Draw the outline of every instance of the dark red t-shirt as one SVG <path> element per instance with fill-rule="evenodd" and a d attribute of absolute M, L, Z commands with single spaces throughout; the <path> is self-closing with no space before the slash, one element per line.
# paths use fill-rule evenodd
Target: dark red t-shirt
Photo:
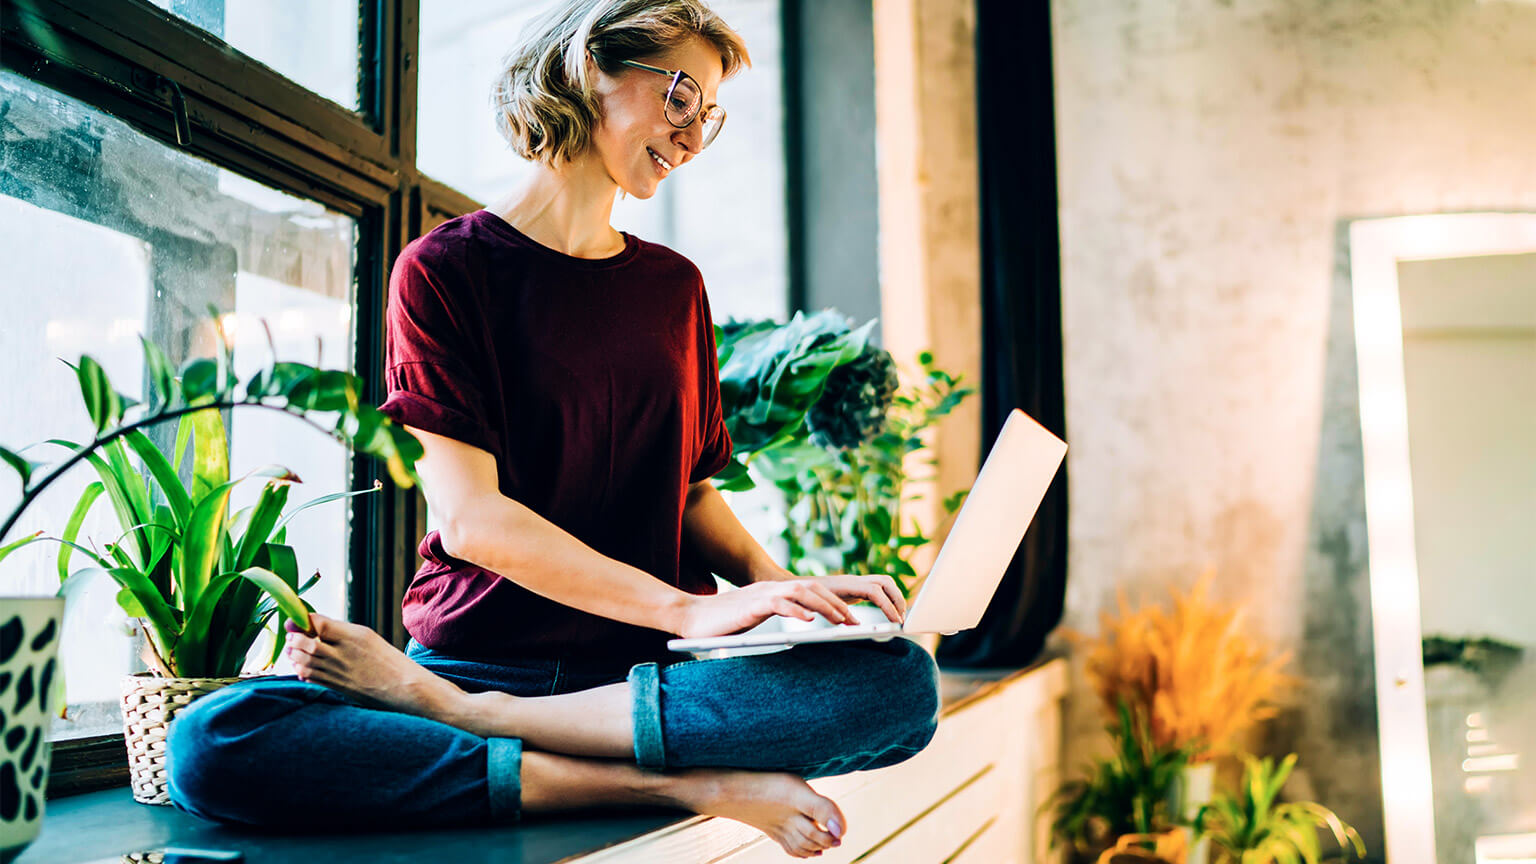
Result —
<path fill-rule="evenodd" d="M 381 410 L 398 422 L 470 444 L 495 456 L 500 490 L 598 551 L 691 593 L 714 593 L 714 579 L 682 543 L 682 514 L 688 484 L 711 477 L 728 463 L 732 447 L 722 414 L 711 314 L 699 270 L 669 248 L 625 234 L 624 252 L 603 260 L 575 258 L 536 243 L 496 215 L 482 209 L 448 221 L 406 246 L 394 264 L 389 289 L 386 372 L 389 395 Z M 403 600 L 404 627 L 423 646 L 461 656 L 487 659 L 558 658 L 612 663 L 620 671 L 630 663 L 665 657 L 667 633 L 608 620 L 549 600 L 518 586 L 516 573 L 498 574 L 446 554 L 436 530 L 420 540 L 421 565 Z"/>

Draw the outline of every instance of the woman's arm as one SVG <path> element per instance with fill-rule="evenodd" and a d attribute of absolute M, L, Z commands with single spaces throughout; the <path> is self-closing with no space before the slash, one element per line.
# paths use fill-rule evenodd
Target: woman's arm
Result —
<path fill-rule="evenodd" d="M 682 591 L 637 568 L 603 555 L 524 505 L 500 493 L 494 456 L 478 447 L 409 426 L 408 430 L 423 443 L 424 456 L 415 464 L 446 553 L 478 565 L 558 603 L 607 618 L 689 637 L 722 635 L 748 628 L 775 614 L 809 618 L 814 611 L 837 621 L 847 616 L 846 605 L 829 589 L 808 579 L 768 582 L 724 594 L 695 595 Z"/>
<path fill-rule="evenodd" d="M 683 512 L 683 528 L 685 540 L 690 540 L 706 567 L 731 583 L 739 586 L 754 582 L 797 578 L 791 572 L 778 565 L 741 523 L 717 489 L 708 479 L 690 485 Z"/>
<path fill-rule="evenodd" d="M 741 523 L 719 492 L 708 480 L 690 485 L 684 509 L 683 524 L 685 540 L 691 541 L 704 563 L 710 570 L 735 585 L 800 579 L 794 573 L 778 565 Z M 880 607 L 891 621 L 903 621 L 906 613 L 905 600 L 891 577 L 884 575 L 835 574 L 816 580 L 839 598 L 838 609 L 845 623 L 856 623 L 843 600 L 867 600 Z"/>

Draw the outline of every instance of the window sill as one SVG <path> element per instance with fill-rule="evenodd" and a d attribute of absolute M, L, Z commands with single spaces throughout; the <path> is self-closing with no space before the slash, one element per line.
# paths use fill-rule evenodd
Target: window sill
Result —
<path fill-rule="evenodd" d="M 735 823 L 664 809 L 591 811 L 564 817 L 541 816 L 516 826 L 411 832 L 287 835 L 219 826 L 168 807 L 137 805 L 126 787 L 49 800 L 42 834 L 15 864 L 116 864 L 126 852 L 160 849 L 167 846 L 242 850 L 251 864 L 273 861 L 325 861 L 334 864 L 356 861 L 383 864 L 438 860 L 508 864 L 551 864 L 585 857 L 619 844 L 618 857 L 642 851 L 652 842 L 692 849 L 699 841 L 711 846 L 727 840 L 739 847 L 744 842 L 758 853 L 762 835 Z M 1029 701 L 1045 705 L 1059 699 L 1065 686 L 1064 664 L 1056 660 L 1030 670 L 944 675 L 944 720 L 958 723 L 955 733 L 975 722 L 973 707 L 998 701 L 992 697 L 1020 690 L 1021 685 L 1040 692 Z M 891 785 L 874 782 L 884 771 L 908 789 L 921 785 L 905 775 L 928 770 L 916 759 L 891 768 L 814 782 L 826 793 L 837 795 L 826 783 L 839 781 L 859 788 Z M 303 807 L 303 789 L 294 789 L 293 806 Z M 986 751 L 1000 743 L 988 733 Z M 969 737 L 968 750 L 975 750 L 976 737 Z M 994 760 L 1001 754 L 972 754 Z M 935 751 L 933 759 L 949 758 Z"/>

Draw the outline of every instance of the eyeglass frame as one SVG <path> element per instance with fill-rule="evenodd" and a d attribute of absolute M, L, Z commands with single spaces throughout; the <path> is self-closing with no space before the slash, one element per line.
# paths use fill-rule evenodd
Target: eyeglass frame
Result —
<path fill-rule="evenodd" d="M 698 81 L 681 69 L 669 70 L 630 60 L 620 60 L 621 65 L 661 74 L 672 78 L 664 100 L 664 116 L 668 123 L 678 129 L 686 129 L 702 116 L 708 113 L 702 101 L 704 91 Z M 667 116 L 665 106 L 672 98 L 676 88 L 685 78 L 691 82 L 700 95 L 700 102 L 693 115 L 688 121 L 680 125 Z M 719 111 L 720 119 L 713 133 L 701 143 L 700 150 L 706 148 L 717 138 L 726 118 L 726 110 L 719 104 L 708 106 L 708 111 Z"/>

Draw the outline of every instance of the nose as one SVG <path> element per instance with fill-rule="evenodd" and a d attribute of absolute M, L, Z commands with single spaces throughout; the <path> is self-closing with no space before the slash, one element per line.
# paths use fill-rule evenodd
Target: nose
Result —
<path fill-rule="evenodd" d="M 672 135 L 672 141 L 684 149 L 690 158 L 700 152 L 703 146 L 703 125 L 699 117 L 695 117 L 689 125 L 681 129 L 675 129 Z"/>

